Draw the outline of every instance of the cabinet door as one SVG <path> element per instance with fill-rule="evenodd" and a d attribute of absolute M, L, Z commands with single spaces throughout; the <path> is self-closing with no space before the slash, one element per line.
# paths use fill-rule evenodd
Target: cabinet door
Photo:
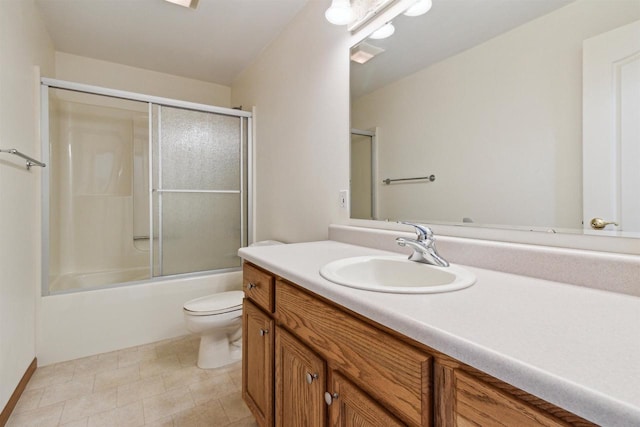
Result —
<path fill-rule="evenodd" d="M 324 399 L 325 383 L 325 362 L 292 335 L 283 329 L 278 327 L 276 331 L 276 427 L 317 427 L 325 425 L 326 420 Z"/>
<path fill-rule="evenodd" d="M 435 367 L 436 375 L 436 425 L 449 426 L 495 426 L 546 427 L 575 426 L 592 425 L 583 423 L 577 416 L 567 422 L 557 418 L 549 412 L 535 405 L 530 404 L 507 392 L 499 389 L 487 382 L 453 366 L 445 366 L 438 363 Z M 531 396 L 521 391 L 522 397 Z"/>
<path fill-rule="evenodd" d="M 364 427 L 373 426 L 387 427 L 404 426 L 404 424 L 389 413 L 375 401 L 343 376 L 336 371 L 332 371 L 330 377 L 329 388 L 332 399 L 329 408 L 329 414 L 330 426 L 335 427 Z"/>
<path fill-rule="evenodd" d="M 261 427 L 273 426 L 273 372 L 274 336 L 274 321 L 267 315 L 245 298 L 243 305 L 243 369 L 242 394 L 245 401 Z"/>
<path fill-rule="evenodd" d="M 334 305 L 325 302 L 285 281 L 277 280 L 276 293 L 276 309 L 278 322 L 306 343 L 332 367 L 343 373 L 377 402 L 395 414 L 407 424 L 415 426 L 432 426 L 431 385 L 432 357 L 424 352 L 377 328 L 352 316 Z"/>

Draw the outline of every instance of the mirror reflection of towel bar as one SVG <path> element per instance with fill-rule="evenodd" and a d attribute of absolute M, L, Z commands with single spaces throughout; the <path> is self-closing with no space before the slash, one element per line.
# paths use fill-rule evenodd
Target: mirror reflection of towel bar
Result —
<path fill-rule="evenodd" d="M 37 160 L 34 159 L 26 155 L 15 149 L 0 149 L 0 153 L 2 152 L 11 154 L 16 155 L 26 160 L 26 168 L 30 170 L 31 166 L 35 166 L 46 167 L 46 164 Z"/>
<path fill-rule="evenodd" d="M 432 175 L 421 177 L 406 178 L 392 179 L 388 178 L 383 180 L 382 182 L 388 185 L 392 182 L 405 181 L 423 180 L 427 180 L 431 182 L 435 181 L 436 177 L 432 173 Z"/>

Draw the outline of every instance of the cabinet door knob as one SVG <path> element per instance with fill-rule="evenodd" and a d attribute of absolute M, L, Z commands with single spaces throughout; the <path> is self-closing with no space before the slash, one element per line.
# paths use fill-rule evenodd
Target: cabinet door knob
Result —
<path fill-rule="evenodd" d="M 250 290 L 251 290 L 257 287 L 258 286 L 254 283 L 250 282 L 247 285 L 247 289 Z"/>
<path fill-rule="evenodd" d="M 269 332 L 269 330 L 267 329 L 260 329 L 259 331 L 259 335 L 262 336 L 264 336 L 268 334 Z"/>
<path fill-rule="evenodd" d="M 332 404 L 333 400 L 338 398 L 339 397 L 338 393 L 334 393 L 332 394 L 328 392 L 325 392 L 324 395 L 325 400 L 326 404 L 330 406 Z"/>
<path fill-rule="evenodd" d="M 314 380 L 318 378 L 318 374 L 314 373 L 306 373 L 306 380 L 308 384 L 312 384 Z"/>

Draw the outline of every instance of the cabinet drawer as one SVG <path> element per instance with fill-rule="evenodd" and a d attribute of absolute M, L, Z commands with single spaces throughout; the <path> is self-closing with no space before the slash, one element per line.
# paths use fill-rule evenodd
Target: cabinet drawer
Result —
<path fill-rule="evenodd" d="M 276 320 L 299 337 L 316 352 L 326 359 L 331 367 L 347 374 L 352 381 L 407 424 L 424 426 L 431 425 L 432 414 L 430 390 L 432 357 L 390 335 L 314 297 L 279 279 L 276 285 Z"/>
<path fill-rule="evenodd" d="M 246 296 L 263 309 L 271 313 L 274 311 L 274 278 L 271 274 L 260 269 L 250 264 L 246 263 L 243 266 L 243 288 Z"/>

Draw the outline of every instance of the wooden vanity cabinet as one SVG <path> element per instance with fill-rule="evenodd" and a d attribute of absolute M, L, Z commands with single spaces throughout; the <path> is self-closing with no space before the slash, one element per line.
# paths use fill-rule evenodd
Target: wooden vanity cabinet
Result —
<path fill-rule="evenodd" d="M 387 426 L 591 426 L 595 425 L 577 416 L 388 329 L 250 264 L 245 262 L 245 299 L 243 317 L 243 398 L 261 427 Z M 262 286 L 247 286 L 251 282 Z"/>
<path fill-rule="evenodd" d="M 261 427 L 273 427 L 274 413 L 274 359 L 275 337 L 275 322 L 272 315 L 274 307 L 274 276 L 270 273 L 246 262 L 243 266 L 243 287 L 245 295 L 242 320 L 243 324 L 242 345 L 243 356 L 242 363 L 242 397 Z"/>

